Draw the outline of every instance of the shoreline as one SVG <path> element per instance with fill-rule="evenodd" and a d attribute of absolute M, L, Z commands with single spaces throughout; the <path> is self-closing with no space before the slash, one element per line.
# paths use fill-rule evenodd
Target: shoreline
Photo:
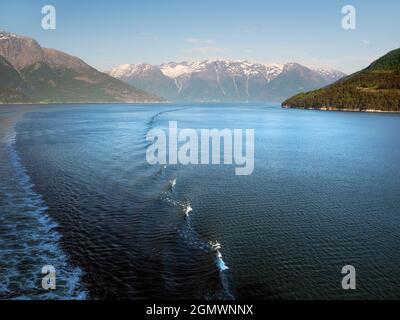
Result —
<path fill-rule="evenodd" d="M 372 109 L 363 110 L 357 109 L 349 109 L 329 108 L 325 108 L 327 107 L 319 108 L 313 108 L 297 107 L 282 105 L 281 107 L 284 109 L 292 109 L 305 110 L 322 111 L 326 111 L 343 112 L 362 113 L 387 113 L 400 114 L 400 111 L 388 111 Z"/>
<path fill-rule="evenodd" d="M 65 105 L 104 105 L 108 104 L 117 105 L 152 105 L 150 104 L 163 105 L 174 104 L 177 102 L 169 101 L 155 101 L 153 102 L 147 101 L 145 102 L 70 102 L 38 103 L 0 103 L 0 108 L 8 106 L 50 106 L 54 105 L 58 106 Z M 362 110 L 350 109 L 328 108 L 325 107 L 321 108 L 313 108 L 297 107 L 285 105 L 281 105 L 281 109 L 294 109 L 301 110 L 322 111 L 339 112 L 362 113 L 375 113 L 396 114 L 400 114 L 400 111 L 388 111 L 372 109 Z M 196 102 L 189 102 L 192 103 L 198 103 Z"/>
<path fill-rule="evenodd" d="M 84 105 L 93 104 L 162 104 L 173 103 L 169 101 L 157 101 L 131 102 L 118 102 L 112 101 L 114 102 L 40 102 L 36 103 L 30 102 L 25 103 L 21 102 L 15 103 L 17 102 L 11 103 L 6 103 L 0 102 L 0 106 L 11 105 L 38 105 L 42 106 L 49 105 L 63 105 L 80 104 Z"/>
<path fill-rule="evenodd" d="M 176 105 L 187 104 L 191 105 L 200 104 L 204 105 L 209 104 L 232 105 L 253 104 L 258 105 L 273 104 L 277 107 L 281 107 L 279 102 L 230 102 L 194 101 L 177 101 L 179 102 L 171 101 L 137 102 L 113 102 L 69 102 L 63 103 L 65 102 L 43 103 L 30 103 L 32 102 L 26 103 L 4 103 L 0 102 L 0 108 L 3 106 L 19 106 L 23 105 L 30 106 L 38 106 L 61 105 L 110 105 L 108 104 L 117 105 L 150 105 L 154 104 L 159 105 L 167 105 L 172 104 Z"/>

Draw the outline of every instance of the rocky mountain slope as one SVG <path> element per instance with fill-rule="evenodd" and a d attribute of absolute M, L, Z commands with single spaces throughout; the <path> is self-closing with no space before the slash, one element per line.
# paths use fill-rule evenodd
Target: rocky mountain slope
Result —
<path fill-rule="evenodd" d="M 112 76 L 149 92 L 173 101 L 235 102 L 252 101 L 281 101 L 298 92 L 319 88 L 331 83 L 346 75 L 336 70 L 313 70 L 294 63 L 283 65 L 276 64 L 266 65 L 244 61 L 216 60 L 207 60 L 198 62 L 170 62 L 158 66 L 147 64 L 127 64 L 119 66 L 108 72 Z"/>
<path fill-rule="evenodd" d="M 43 48 L 33 39 L 11 33 L 0 31 L 0 103 L 16 103 L 31 102 L 35 103 L 68 102 L 136 102 L 159 101 L 159 98 L 131 86 L 93 68 L 80 59 L 54 49 Z"/>

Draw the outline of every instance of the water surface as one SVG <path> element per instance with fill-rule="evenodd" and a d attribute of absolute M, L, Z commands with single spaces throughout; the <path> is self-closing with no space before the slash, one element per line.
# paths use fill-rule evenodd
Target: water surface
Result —
<path fill-rule="evenodd" d="M 329 112 L 282 109 L 273 105 L 86 105 L 1 107 L 0 190 L 1 225 L 0 232 L 2 267 L 0 273 L 6 284 L 0 287 L 1 297 L 45 297 L 40 289 L 40 267 L 52 263 L 61 274 L 59 295 L 66 297 L 128 299 L 163 298 L 241 299 L 250 298 L 271 299 L 400 298 L 400 274 L 399 232 L 400 222 L 400 183 L 398 138 L 400 134 L 400 119 L 399 115 Z M 255 128 L 255 170 L 251 176 L 235 176 L 235 166 L 151 166 L 146 162 L 147 132 L 153 128 L 168 128 L 168 121 L 177 121 L 180 128 Z M 341 268 L 349 263 L 357 268 L 357 290 L 350 292 L 341 289 Z M 218 250 L 209 243 L 216 241 L 222 246 Z M 13 284 L 19 283 L 17 296 Z M 33 279 L 29 286 L 25 279 Z"/>

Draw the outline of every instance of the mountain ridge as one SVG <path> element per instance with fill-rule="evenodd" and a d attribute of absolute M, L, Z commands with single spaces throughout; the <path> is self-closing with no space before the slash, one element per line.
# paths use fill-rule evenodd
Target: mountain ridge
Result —
<path fill-rule="evenodd" d="M 316 90 L 297 94 L 282 103 L 282 107 L 293 108 L 331 110 L 354 111 L 400 112 L 400 48 L 391 51 L 372 63 L 367 68 L 346 77 L 326 87 Z"/>
<path fill-rule="evenodd" d="M 211 102 L 216 101 L 226 102 L 249 101 L 281 101 L 305 88 L 310 89 L 318 88 L 334 82 L 346 74 L 335 70 L 313 70 L 296 63 L 280 64 L 267 64 L 253 63 L 248 61 L 221 59 L 215 60 L 206 60 L 194 62 L 170 62 L 157 65 L 152 65 L 147 63 L 135 64 L 124 64 L 116 67 L 109 71 L 108 74 L 139 88 L 170 100 L 183 101 Z M 277 84 L 274 80 L 284 74 L 290 79 L 297 78 L 297 81 L 292 81 L 291 86 L 284 83 Z"/>
<path fill-rule="evenodd" d="M 37 41 L 31 38 L 0 30 L 0 103 L 70 103 L 113 102 L 152 102 L 161 101 L 161 99 L 142 90 L 133 87 L 125 83 L 95 69 L 79 58 L 55 49 L 44 48 L 39 45 Z"/>

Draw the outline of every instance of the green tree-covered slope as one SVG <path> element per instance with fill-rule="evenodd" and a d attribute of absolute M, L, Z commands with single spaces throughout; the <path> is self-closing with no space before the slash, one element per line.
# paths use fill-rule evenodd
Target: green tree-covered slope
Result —
<path fill-rule="evenodd" d="M 371 64 L 368 68 L 342 79 L 331 85 L 318 90 L 298 94 L 282 103 L 282 107 L 295 108 L 335 110 L 366 111 L 375 111 L 400 112 L 400 49 L 395 49 Z"/>

